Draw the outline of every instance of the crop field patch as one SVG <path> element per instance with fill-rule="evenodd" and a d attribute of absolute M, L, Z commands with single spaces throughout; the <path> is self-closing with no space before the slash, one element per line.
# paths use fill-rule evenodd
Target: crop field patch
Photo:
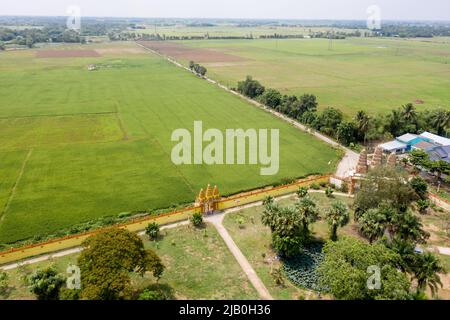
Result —
<path fill-rule="evenodd" d="M 97 57 L 101 57 L 100 53 L 95 50 L 38 50 L 40 51 L 36 51 L 36 57 L 39 58 L 76 58 Z"/>
<path fill-rule="evenodd" d="M 142 41 L 139 43 L 146 47 L 162 54 L 168 56 L 179 59 L 190 61 L 215 62 L 235 62 L 247 60 L 241 57 L 221 52 L 222 51 L 210 49 L 192 48 L 185 46 L 182 44 L 171 42 L 147 41 Z"/>
<path fill-rule="evenodd" d="M 0 243 L 8 243 L 69 229 L 74 225 L 126 212 L 150 212 L 193 202 L 200 189 L 209 184 L 217 184 L 223 196 L 280 182 L 285 179 L 334 172 L 340 154 L 328 145 L 236 97 L 147 51 L 142 55 L 118 54 L 89 59 L 35 59 L 33 54 L 28 56 L 8 52 L 0 60 L 0 77 L 0 81 L 7 80 L 9 86 L 0 88 L 0 174 L 0 206 L 8 201 L 8 207 L 0 221 Z M 189 165 L 175 166 L 171 159 L 171 151 L 175 144 L 171 139 L 172 132 L 180 128 L 193 129 L 194 121 L 203 121 L 204 128 L 229 129 L 280 129 L 280 170 L 275 176 L 260 176 L 261 165 Z M 137 48 L 135 43 L 119 43 L 118 49 Z M 101 66 L 95 71 L 87 71 L 86 64 L 91 62 Z M 14 195 L 10 197 L 14 185 Z"/>
<path fill-rule="evenodd" d="M 285 94 L 300 95 L 306 93 L 315 94 L 318 98 L 320 110 L 330 106 L 341 109 L 350 119 L 358 110 L 364 110 L 371 114 L 386 113 L 407 103 L 414 103 L 419 111 L 440 107 L 450 109 L 450 43 L 425 43 L 417 41 L 390 39 L 369 39 L 349 38 L 344 40 L 335 40 L 329 50 L 329 41 L 324 39 L 232 40 L 210 40 L 206 41 L 194 40 L 176 42 L 194 49 L 217 50 L 225 54 L 230 54 L 246 59 L 234 65 L 213 63 L 208 60 L 195 60 L 207 67 L 209 76 L 227 86 L 234 87 L 249 74 L 267 87 L 275 88 Z M 184 59 L 183 63 L 190 62 Z"/>
<path fill-rule="evenodd" d="M 27 149 L 31 147 L 73 143 L 79 143 L 117 141 L 122 139 L 124 135 L 120 127 L 120 124 L 116 114 L 100 114 L 96 115 L 58 116 L 50 117 L 34 117 L 12 118 L 0 119 L 0 150 L 17 149 Z"/>

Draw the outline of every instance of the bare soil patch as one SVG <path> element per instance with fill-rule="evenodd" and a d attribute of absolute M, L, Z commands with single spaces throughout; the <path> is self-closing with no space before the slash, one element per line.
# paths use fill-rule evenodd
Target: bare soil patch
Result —
<path fill-rule="evenodd" d="M 67 58 L 88 57 L 101 57 L 101 54 L 94 50 L 47 50 L 43 51 L 37 51 L 36 53 L 36 57 L 39 58 Z"/>
<path fill-rule="evenodd" d="M 115 48 L 106 48 L 96 49 L 95 51 L 100 54 L 138 54 L 147 52 L 142 48 L 141 47 L 131 48 L 122 48 L 119 47 Z"/>
<path fill-rule="evenodd" d="M 190 60 L 198 62 L 234 62 L 247 60 L 244 58 L 232 55 L 215 50 L 210 49 L 196 48 L 191 48 L 186 46 L 182 44 L 172 42 L 162 41 L 140 41 L 139 43 L 150 49 L 162 54 L 178 59 Z"/>

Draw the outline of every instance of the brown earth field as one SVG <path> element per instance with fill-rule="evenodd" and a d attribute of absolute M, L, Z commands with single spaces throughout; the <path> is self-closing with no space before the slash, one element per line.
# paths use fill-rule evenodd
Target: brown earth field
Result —
<path fill-rule="evenodd" d="M 139 43 L 144 46 L 161 54 L 174 58 L 184 60 L 196 61 L 200 61 L 205 63 L 212 62 L 231 62 L 244 61 L 244 58 L 228 54 L 218 51 L 212 49 L 192 48 L 183 45 L 178 43 L 163 41 L 140 41 Z"/>
<path fill-rule="evenodd" d="M 41 51 L 37 51 L 36 53 L 36 57 L 39 58 L 67 58 L 88 57 L 101 57 L 101 56 L 97 51 L 93 50 L 43 50 Z"/>

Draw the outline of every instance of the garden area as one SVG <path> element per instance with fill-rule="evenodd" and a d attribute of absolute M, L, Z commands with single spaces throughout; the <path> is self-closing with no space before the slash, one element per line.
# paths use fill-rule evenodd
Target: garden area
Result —
<path fill-rule="evenodd" d="M 159 281 L 150 273 L 146 273 L 142 276 L 135 273 L 130 273 L 131 284 L 134 291 L 132 295 L 136 297 L 146 289 L 158 292 L 165 299 L 214 299 L 237 300 L 258 299 L 258 295 L 214 228 L 209 225 L 205 225 L 201 228 L 195 228 L 190 225 L 160 231 L 157 241 L 150 241 L 147 235 L 141 236 L 146 250 L 150 248 L 160 257 L 165 268 Z M 30 292 L 27 280 L 35 270 L 42 270 L 51 267 L 64 277 L 68 276 L 66 271 L 69 264 L 77 264 L 77 260 L 80 254 L 73 254 L 30 265 L 26 265 L 6 272 L 8 279 L 8 286 L 5 293 L 1 298 L 14 300 L 21 299 L 36 299 L 35 295 Z"/>

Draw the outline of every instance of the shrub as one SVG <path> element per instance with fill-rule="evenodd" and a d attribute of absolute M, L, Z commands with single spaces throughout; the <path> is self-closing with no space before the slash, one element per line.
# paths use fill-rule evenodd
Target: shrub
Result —
<path fill-rule="evenodd" d="M 202 213 L 198 212 L 195 212 L 191 217 L 191 222 L 195 227 L 199 227 L 203 226 L 203 217 Z"/>
<path fill-rule="evenodd" d="M 65 278 L 61 275 L 53 268 L 49 267 L 50 268 L 41 269 L 37 270 L 31 274 L 28 278 L 29 288 L 32 293 L 35 294 L 38 300 L 58 300 L 60 290 L 65 282 Z"/>
<path fill-rule="evenodd" d="M 165 300 L 165 298 L 163 294 L 161 292 L 148 289 L 145 289 L 144 291 L 140 293 L 138 300 L 144 300 L 148 301 L 151 300 Z"/>
<path fill-rule="evenodd" d="M 271 274 L 273 280 L 276 285 L 282 287 L 285 285 L 285 282 L 283 274 L 282 268 L 275 268 L 277 269 L 273 269 L 270 274 Z"/>
<path fill-rule="evenodd" d="M 324 188 L 328 186 L 328 183 L 324 181 L 322 181 L 319 183 L 320 187 Z"/>
<path fill-rule="evenodd" d="M 310 186 L 310 188 L 314 190 L 318 190 L 320 189 L 320 185 L 314 182 L 314 184 L 313 182 Z"/>
<path fill-rule="evenodd" d="M 308 189 L 305 187 L 300 187 L 297 191 L 296 193 L 299 198 L 303 198 L 307 196 L 308 194 Z"/>
<path fill-rule="evenodd" d="M 430 206 L 431 204 L 429 200 L 425 200 L 421 199 L 416 202 L 418 209 L 421 214 L 425 214 Z"/>
<path fill-rule="evenodd" d="M 3 272 L 0 271 L 0 296 L 2 296 L 6 295 L 6 292 L 8 288 L 8 277 L 7 273 Z"/>
<path fill-rule="evenodd" d="M 419 176 L 415 176 L 417 177 L 412 178 L 410 182 L 411 187 L 413 188 L 417 195 L 420 199 L 424 200 L 427 198 L 428 190 L 428 186 L 425 180 Z"/>
<path fill-rule="evenodd" d="M 325 191 L 326 196 L 329 198 L 333 197 L 334 190 L 330 187 L 327 187 Z"/>
<path fill-rule="evenodd" d="M 149 223 L 145 231 L 146 235 L 148 236 L 150 240 L 155 240 L 157 239 L 159 235 L 160 229 L 159 225 L 155 222 L 150 222 L 152 223 Z"/>

